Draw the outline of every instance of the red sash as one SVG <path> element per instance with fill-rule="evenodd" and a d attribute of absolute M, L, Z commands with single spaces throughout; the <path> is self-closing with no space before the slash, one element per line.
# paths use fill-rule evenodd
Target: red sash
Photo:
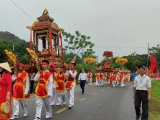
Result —
<path fill-rule="evenodd" d="M 65 81 L 65 75 L 66 77 L 65 73 L 61 73 L 63 74 L 58 73 L 57 76 L 57 84 L 56 91 L 59 92 L 64 92 L 65 90 L 65 84 L 64 79 Z"/>
<path fill-rule="evenodd" d="M 72 82 L 76 81 L 75 80 L 75 78 L 74 78 L 69 74 L 68 80 L 66 84 L 66 89 L 70 89 L 68 90 L 72 89 Z M 77 71 L 75 70 L 73 71 L 71 72 L 74 73 Z"/>
<path fill-rule="evenodd" d="M 121 73 L 120 76 L 120 81 L 123 82 L 124 82 L 123 76 L 124 78 L 125 74 L 123 73 Z"/>
<path fill-rule="evenodd" d="M 116 81 L 116 74 L 112 74 L 114 75 L 111 77 L 111 81 Z"/>
<path fill-rule="evenodd" d="M 48 83 L 49 77 L 50 79 L 51 74 L 48 70 L 48 72 L 45 72 L 41 71 L 40 73 L 40 77 L 38 81 L 38 84 L 35 91 L 36 92 L 36 96 L 40 98 L 44 98 L 48 95 L 48 91 L 46 87 L 46 86 Z"/>
<path fill-rule="evenodd" d="M 100 78 L 99 74 L 96 74 L 96 80 L 100 80 Z"/>
<path fill-rule="evenodd" d="M 16 74 L 16 76 L 17 78 L 13 87 L 13 99 L 19 100 L 23 100 L 25 98 L 24 94 L 25 86 L 25 82 L 26 78 L 28 75 L 28 73 L 24 71 L 21 73 L 19 74 L 21 75 Z"/>
<path fill-rule="evenodd" d="M 72 81 L 67 81 L 66 85 L 66 89 L 70 89 L 68 90 L 72 89 Z"/>
<path fill-rule="evenodd" d="M 103 77 L 103 74 L 100 73 L 100 78 L 102 81 Z"/>
<path fill-rule="evenodd" d="M 88 73 L 88 79 L 91 79 L 92 73 Z"/>
<path fill-rule="evenodd" d="M 74 78 L 73 78 L 69 73 L 68 81 L 74 81 L 76 79 Z M 74 73 L 77 71 L 75 70 L 73 71 L 71 72 Z"/>

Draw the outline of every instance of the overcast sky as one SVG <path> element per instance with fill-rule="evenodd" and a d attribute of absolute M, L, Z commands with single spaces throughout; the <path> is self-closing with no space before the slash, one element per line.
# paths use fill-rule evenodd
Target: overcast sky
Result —
<path fill-rule="evenodd" d="M 148 42 L 150 47 L 157 46 L 160 42 L 160 0 L 1 0 L 0 9 L 0 31 L 8 31 L 14 34 L 20 38 L 29 41 L 29 31 L 25 26 L 31 25 L 35 21 L 37 17 L 41 16 L 44 9 L 48 9 L 50 17 L 54 18 L 55 22 L 62 28 L 66 31 L 73 34 L 77 29 L 82 34 L 89 36 L 91 36 L 91 40 L 95 45 L 94 49 L 100 60 L 104 59 L 102 56 L 104 51 L 112 51 L 114 56 L 121 57 L 135 52 L 139 54 L 147 54 Z M 26 12 L 30 17 L 25 14 Z"/>

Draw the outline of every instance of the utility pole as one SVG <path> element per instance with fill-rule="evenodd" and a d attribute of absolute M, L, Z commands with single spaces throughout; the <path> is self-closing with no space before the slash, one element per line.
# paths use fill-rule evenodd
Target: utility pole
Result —
<path fill-rule="evenodd" d="M 149 58 L 149 44 L 148 42 L 147 54 L 148 52 L 147 59 L 147 69 L 149 65 L 148 66 Z"/>
<path fill-rule="evenodd" d="M 13 46 L 12 50 L 13 49 L 14 52 L 14 44 L 13 42 L 12 48 Z"/>

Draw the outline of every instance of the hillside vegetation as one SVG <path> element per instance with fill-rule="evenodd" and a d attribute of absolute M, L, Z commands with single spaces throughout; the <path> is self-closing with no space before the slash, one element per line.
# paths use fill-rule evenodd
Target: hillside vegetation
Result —
<path fill-rule="evenodd" d="M 28 63 L 29 59 L 27 54 L 26 52 L 26 48 L 29 47 L 29 42 L 25 42 L 27 41 L 21 39 L 13 34 L 9 32 L 4 32 L 0 31 L 0 59 L 1 57 L 0 62 L 4 62 L 7 61 L 4 52 L 5 49 L 12 51 L 13 51 L 13 53 L 17 55 L 17 59 L 20 61 L 23 61 L 24 63 Z"/>

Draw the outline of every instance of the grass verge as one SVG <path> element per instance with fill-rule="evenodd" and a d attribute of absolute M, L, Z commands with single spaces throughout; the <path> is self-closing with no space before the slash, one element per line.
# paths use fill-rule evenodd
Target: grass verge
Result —
<path fill-rule="evenodd" d="M 160 80 L 153 80 L 152 83 L 152 93 L 151 91 L 152 96 L 150 97 L 152 97 L 150 102 L 149 103 L 149 120 L 160 120 Z"/>

